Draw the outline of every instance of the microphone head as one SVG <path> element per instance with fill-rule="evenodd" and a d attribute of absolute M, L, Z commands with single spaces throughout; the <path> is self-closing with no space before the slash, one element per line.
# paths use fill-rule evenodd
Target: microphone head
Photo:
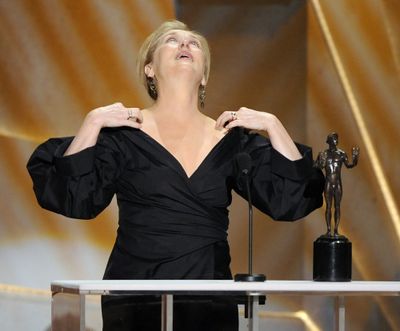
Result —
<path fill-rule="evenodd" d="M 236 154 L 236 163 L 238 174 L 244 174 L 246 175 L 250 173 L 252 165 L 252 160 L 249 154 L 244 152 L 243 152 Z"/>

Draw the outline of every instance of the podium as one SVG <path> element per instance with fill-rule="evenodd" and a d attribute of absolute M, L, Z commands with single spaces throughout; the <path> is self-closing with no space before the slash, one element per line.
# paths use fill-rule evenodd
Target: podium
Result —
<path fill-rule="evenodd" d="M 85 301 L 86 295 L 130 295 L 134 294 L 149 295 L 161 295 L 162 299 L 162 324 L 159 330 L 166 331 L 172 331 L 173 311 L 173 295 L 179 295 L 234 295 L 248 296 L 253 306 L 254 315 L 253 319 L 248 321 L 248 331 L 257 331 L 259 326 L 258 314 L 258 297 L 264 295 L 320 295 L 336 297 L 336 321 L 335 330 L 345 331 L 345 296 L 400 296 L 400 281 L 366 281 L 338 282 L 290 281 L 269 280 L 264 282 L 235 282 L 231 280 L 97 280 L 61 280 L 51 282 L 52 300 L 52 331 L 66 330 L 75 331 L 85 331 Z"/>

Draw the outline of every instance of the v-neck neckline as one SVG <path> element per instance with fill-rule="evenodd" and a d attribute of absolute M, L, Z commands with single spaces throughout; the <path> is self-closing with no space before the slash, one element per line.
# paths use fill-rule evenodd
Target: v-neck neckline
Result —
<path fill-rule="evenodd" d="M 160 142 L 144 131 L 139 129 L 138 131 L 142 133 L 144 137 L 154 145 L 164 152 L 177 166 L 180 171 L 184 176 L 187 180 L 191 180 L 201 169 L 207 161 L 214 153 L 223 143 L 233 130 L 229 130 L 209 151 L 202 160 L 197 166 L 190 176 L 188 174 L 185 169 L 177 158 L 162 144 Z"/>

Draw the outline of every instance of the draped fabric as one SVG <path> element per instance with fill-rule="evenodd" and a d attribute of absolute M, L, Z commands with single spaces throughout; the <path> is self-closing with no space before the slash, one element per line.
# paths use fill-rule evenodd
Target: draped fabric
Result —
<path fill-rule="evenodd" d="M 39 146 L 28 162 L 28 169 L 32 177 L 37 198 L 42 207 L 69 217 L 86 219 L 95 217 L 108 206 L 115 193 L 119 208 L 119 225 L 117 239 L 104 278 L 121 279 L 145 279 L 150 278 L 179 279 L 188 275 L 195 278 L 216 278 L 213 271 L 219 267 L 210 262 L 210 269 L 197 275 L 189 274 L 187 263 L 175 263 L 184 256 L 219 242 L 227 242 L 228 214 L 232 189 L 246 198 L 245 185 L 241 185 L 235 172 L 235 156 L 240 152 L 247 152 L 252 159 L 251 179 L 251 192 L 254 205 L 275 219 L 292 220 L 301 218 L 322 205 L 323 176 L 321 172 L 313 167 L 312 155 L 309 147 L 298 145 L 304 157 L 297 161 L 290 161 L 274 150 L 267 139 L 257 134 L 244 134 L 242 129 L 233 129 L 222 138 L 207 155 L 193 174 L 188 177 L 179 162 L 160 144 L 141 130 L 123 128 L 103 130 L 96 145 L 70 156 L 63 156 L 71 138 L 54 138 Z M 229 252 L 225 248 L 225 261 L 230 261 Z M 227 271 L 230 263 L 224 262 Z M 203 259 L 214 259 L 211 255 Z M 230 273 L 225 271 L 224 278 Z"/>

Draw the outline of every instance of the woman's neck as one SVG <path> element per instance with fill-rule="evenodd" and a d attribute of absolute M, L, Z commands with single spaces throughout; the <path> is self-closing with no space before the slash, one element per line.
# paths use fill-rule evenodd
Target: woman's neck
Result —
<path fill-rule="evenodd" d="M 183 120 L 187 118 L 191 118 L 200 114 L 198 107 L 198 88 L 195 84 L 186 82 L 175 82 L 174 83 L 164 84 L 159 84 L 158 91 L 158 98 L 152 107 L 150 107 L 157 115 L 161 116 L 165 115 L 171 117 L 171 116 L 179 118 Z"/>

